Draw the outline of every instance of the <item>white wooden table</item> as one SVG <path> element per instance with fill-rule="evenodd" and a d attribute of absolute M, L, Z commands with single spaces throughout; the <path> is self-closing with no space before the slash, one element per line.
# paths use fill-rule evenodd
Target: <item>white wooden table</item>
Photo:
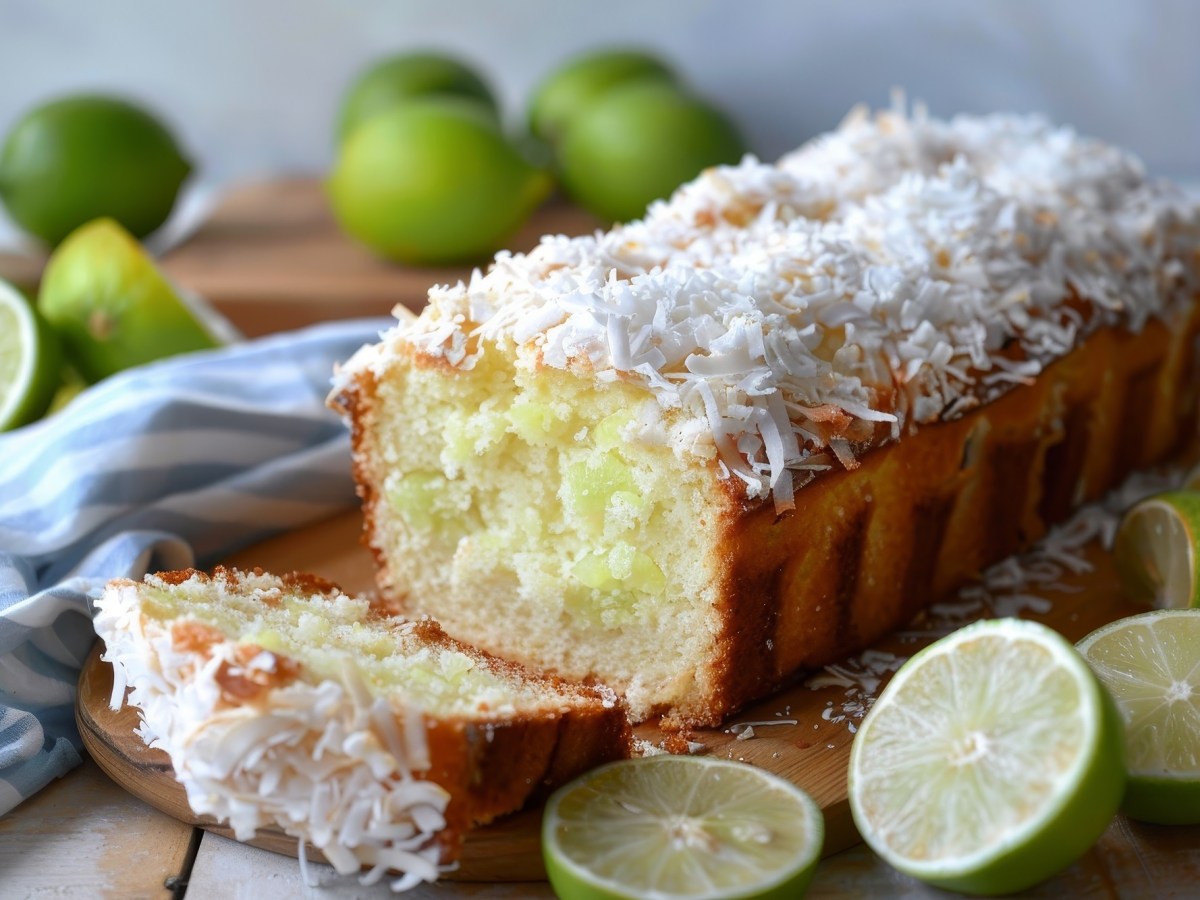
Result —
<path fill-rule="evenodd" d="M 311 866 L 318 887 L 305 886 L 296 860 L 195 830 L 160 813 L 116 786 L 89 759 L 78 768 L 0 820 L 0 899 L 51 898 L 58 900 L 91 900 L 95 898 L 173 900 L 290 900 L 303 897 L 324 900 L 379 900 L 393 896 L 384 884 L 362 888 L 353 877 L 339 877 L 328 866 Z M 1042 898 L 1200 897 L 1200 827 L 1172 828 L 1141 825 L 1118 818 L 1093 850 L 1068 869 L 1026 895 Z M 861 845 L 822 861 L 808 896 L 816 898 L 944 898 L 952 895 L 925 887 L 897 873 Z M 418 900 L 458 900 L 462 898 L 553 898 L 545 883 L 490 885 L 447 882 L 415 890 L 406 896 Z"/>

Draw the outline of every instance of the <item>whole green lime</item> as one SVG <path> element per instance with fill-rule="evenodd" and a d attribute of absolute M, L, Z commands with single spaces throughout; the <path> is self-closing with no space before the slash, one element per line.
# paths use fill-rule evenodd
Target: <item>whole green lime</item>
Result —
<path fill-rule="evenodd" d="M 628 49 L 610 49 L 577 57 L 554 71 L 537 86 L 529 104 L 529 126 L 534 135 L 551 144 L 556 143 L 576 115 L 587 109 L 603 94 L 617 85 L 637 80 L 652 79 L 673 83 L 675 79 L 670 69 L 658 58 L 643 51 Z"/>
<path fill-rule="evenodd" d="M 343 229 L 385 258 L 406 263 L 440 264 L 480 259 L 498 248 L 548 195 L 553 183 L 548 173 L 528 163 L 507 140 L 477 102 L 453 98 L 428 98 L 394 106 L 363 123 L 344 143 L 327 186 L 334 212 Z"/>
<path fill-rule="evenodd" d="M 143 237 L 158 228 L 168 217 L 180 188 L 191 168 L 170 132 L 152 114 L 124 100 L 108 96 L 81 95 L 57 100 L 33 109 L 14 125 L 0 150 L 0 197 L 12 218 L 26 231 L 55 246 L 77 227 L 100 216 L 113 218 L 137 237 Z"/>
<path fill-rule="evenodd" d="M 728 118 L 713 106 L 665 82 L 642 80 L 613 88 L 573 119 L 558 148 L 562 183 L 571 197 L 600 218 L 621 222 L 641 216 L 651 201 L 668 196 L 681 184 L 697 176 L 705 168 L 722 163 L 736 163 L 746 151 L 740 135 Z"/>
<path fill-rule="evenodd" d="M 397 103 L 421 97 L 450 95 L 478 100 L 498 120 L 498 107 L 491 89 L 475 70 L 459 60 L 441 53 L 420 52 L 397 55 L 381 60 L 370 67 L 355 80 L 345 95 L 338 114 L 337 137 L 340 144 L 362 122 Z"/>
<path fill-rule="evenodd" d="M 71 363 L 89 383 L 121 370 L 170 355 L 215 347 L 219 343 L 158 269 L 139 243 L 115 221 L 103 219 L 89 223 L 68 236 L 52 254 L 44 271 L 38 297 L 38 308 L 61 338 Z"/>

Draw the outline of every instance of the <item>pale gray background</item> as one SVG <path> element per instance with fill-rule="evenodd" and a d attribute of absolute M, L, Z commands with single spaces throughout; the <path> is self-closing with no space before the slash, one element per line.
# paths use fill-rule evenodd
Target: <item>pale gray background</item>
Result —
<path fill-rule="evenodd" d="M 331 123 L 340 93 L 359 68 L 378 55 L 405 48 L 443 47 L 476 62 L 494 83 L 515 125 L 531 85 L 565 56 L 592 45 L 637 42 L 664 53 L 698 89 L 729 109 L 763 158 L 773 158 L 815 133 L 834 126 L 855 101 L 884 105 L 894 84 L 927 101 L 935 112 L 1035 110 L 1136 150 L 1158 174 L 1200 177 L 1200 3 L 1189 0 L 863 0 L 844 2 L 809 0 L 597 0 L 581 3 L 564 0 L 357 0 L 203 0 L 196 2 L 129 0 L 0 0 L 0 132 L 31 105 L 58 93 L 86 89 L 125 91 L 151 104 L 171 122 L 210 183 L 274 173 L 323 171 L 331 158 Z"/>

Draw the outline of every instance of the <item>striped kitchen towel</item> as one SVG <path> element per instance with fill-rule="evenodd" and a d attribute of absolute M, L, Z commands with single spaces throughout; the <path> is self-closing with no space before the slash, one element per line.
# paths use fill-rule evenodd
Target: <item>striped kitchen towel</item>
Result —
<path fill-rule="evenodd" d="M 0 436 L 0 815 L 79 763 L 80 743 L 72 715 L 77 673 L 94 641 L 90 603 L 108 578 L 211 563 L 238 548 L 324 517 L 355 504 L 346 428 L 324 405 L 333 365 L 376 337 L 388 320 L 364 320 L 331 324 L 208 352 L 179 357 L 118 374 L 85 391 L 57 416 Z"/>

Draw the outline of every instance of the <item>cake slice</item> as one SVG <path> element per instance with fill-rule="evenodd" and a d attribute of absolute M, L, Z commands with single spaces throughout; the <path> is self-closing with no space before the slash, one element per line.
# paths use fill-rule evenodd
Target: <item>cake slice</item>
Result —
<path fill-rule="evenodd" d="M 1149 179 L 1133 156 L 1035 117 L 996 115 L 942 121 L 899 111 L 861 115 L 772 165 L 753 160 L 709 171 L 638 221 L 583 238 L 548 237 L 529 255 L 503 254 L 467 282 L 433 289 L 420 317 L 404 320 L 340 369 L 331 400 L 350 422 L 368 544 L 377 556 L 380 593 L 409 613 L 435 616 L 450 634 L 497 654 L 572 678 L 596 678 L 623 693 L 636 720 L 662 714 L 667 724 L 710 724 L 801 671 L 863 648 L 1118 483 L 1128 472 L 1174 453 L 1196 433 L 1200 215 L 1181 190 Z"/>
<path fill-rule="evenodd" d="M 599 763 L 629 755 L 630 733 L 624 710 L 611 690 L 573 685 L 534 674 L 449 639 L 432 620 L 404 621 L 371 610 L 369 603 L 313 576 L 276 576 L 220 569 L 210 576 L 191 570 L 147 576 L 142 582 L 114 579 L 97 602 L 96 626 L 114 670 L 113 708 L 126 701 L 140 709 L 141 735 L 149 745 L 166 751 L 194 811 L 228 823 L 242 841 L 272 823 L 317 848 L 343 874 L 369 867 L 368 880 L 398 871 L 397 890 L 435 876 L 458 856 L 466 830 L 509 812 Z"/>

